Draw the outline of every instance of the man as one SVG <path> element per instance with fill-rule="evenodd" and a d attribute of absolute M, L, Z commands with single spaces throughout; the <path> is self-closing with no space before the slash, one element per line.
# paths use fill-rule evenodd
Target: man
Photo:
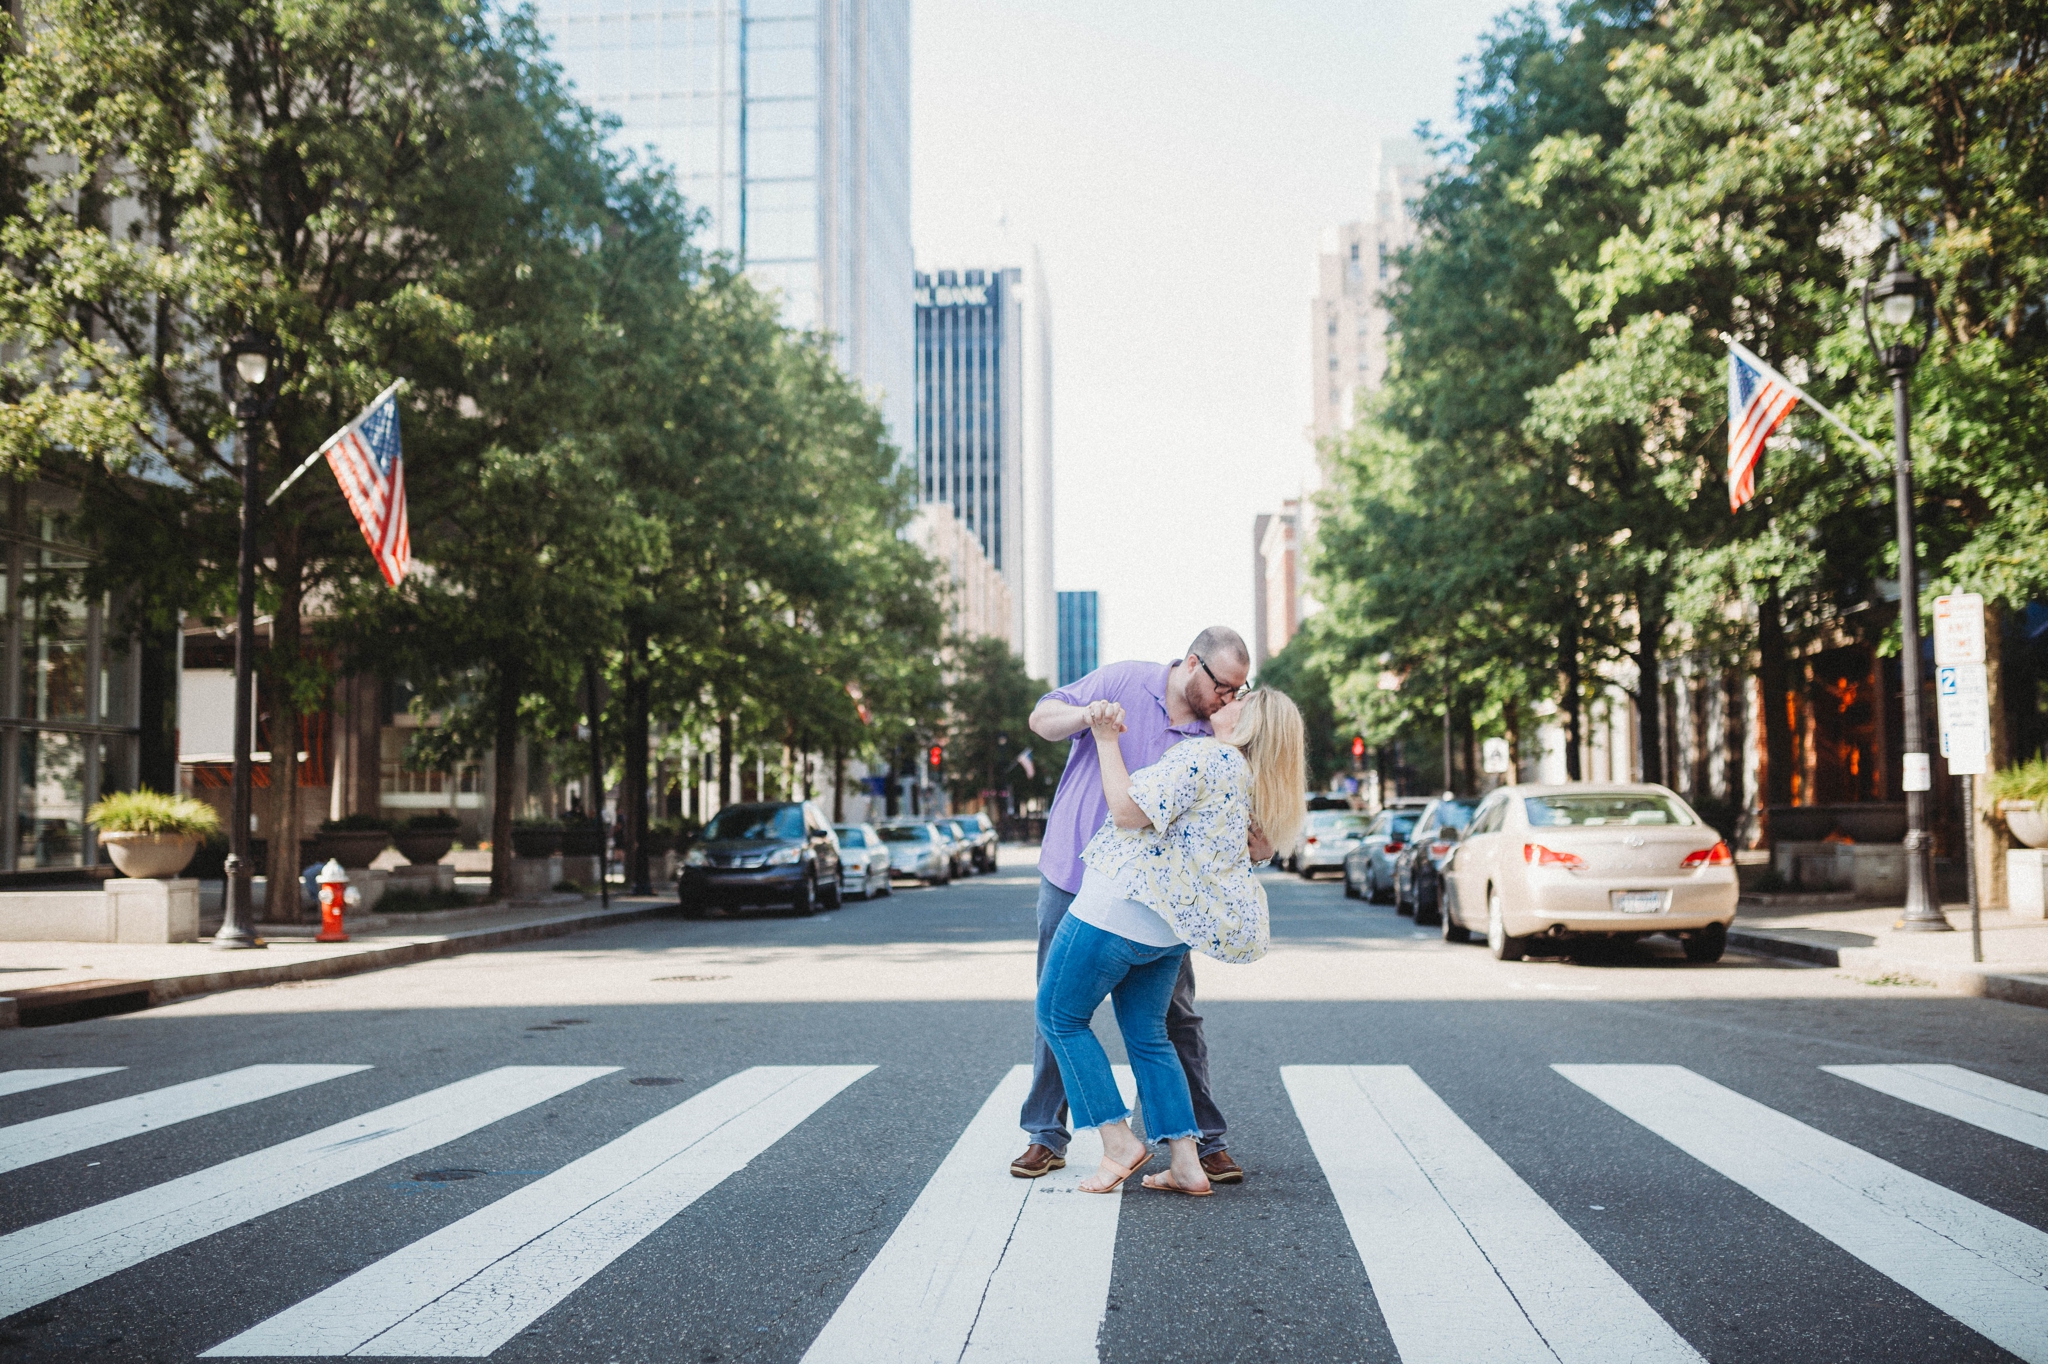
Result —
<path fill-rule="evenodd" d="M 1053 743 L 1086 731 L 1093 710 L 1108 702 L 1122 705 L 1127 729 L 1118 742 L 1130 771 L 1150 766 L 1182 739 L 1212 734 L 1208 718 L 1241 693 L 1251 665 L 1243 638 L 1226 626 L 1211 626 L 1198 636 L 1184 657 L 1167 666 L 1137 660 L 1107 665 L 1041 698 L 1029 720 L 1033 733 Z M 1075 744 L 1048 815 L 1040 858 L 1041 881 L 1038 898 L 1038 971 L 1043 972 L 1047 949 L 1082 883 L 1081 852 L 1108 817 L 1094 745 Z M 1212 1184 L 1241 1183 L 1244 1173 L 1225 1148 L 1226 1124 L 1211 1095 L 1202 1019 L 1195 1012 L 1191 958 L 1184 957 L 1167 1018 L 1167 1029 L 1186 1074 L 1202 1136 L 1197 1151 Z M 1063 1167 L 1070 1134 L 1065 1125 L 1065 1095 L 1059 1071 L 1042 1036 L 1035 1044 L 1033 1081 L 1019 1117 L 1031 1143 L 1010 1168 L 1017 1178 L 1035 1178 Z M 1273 851 L 1255 833 L 1249 849 L 1255 862 L 1268 859 Z"/>

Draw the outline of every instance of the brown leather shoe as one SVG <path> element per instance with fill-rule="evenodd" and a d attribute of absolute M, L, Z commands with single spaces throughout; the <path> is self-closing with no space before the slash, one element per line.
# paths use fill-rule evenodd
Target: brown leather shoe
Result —
<path fill-rule="evenodd" d="M 1225 1149 L 1200 1158 L 1200 1163 L 1212 1184 L 1238 1184 L 1244 1181 L 1244 1171 Z"/>
<path fill-rule="evenodd" d="M 1010 1166 L 1011 1175 L 1020 1178 L 1037 1178 L 1067 1166 L 1064 1157 L 1041 1144 L 1032 1143 Z"/>

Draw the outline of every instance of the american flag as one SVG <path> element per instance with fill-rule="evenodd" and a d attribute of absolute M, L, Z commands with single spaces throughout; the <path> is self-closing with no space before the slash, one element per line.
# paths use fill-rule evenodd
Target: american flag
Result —
<path fill-rule="evenodd" d="M 332 437 L 322 448 L 387 584 L 395 586 L 407 575 L 410 562 L 409 532 L 401 452 L 397 398 L 398 384 L 391 385 L 352 422 Z"/>
<path fill-rule="evenodd" d="M 1767 439 L 1801 398 L 1800 391 L 1769 365 L 1735 341 L 1729 340 L 1729 452 L 1728 475 L 1731 510 L 1737 511 L 1754 497 L 1756 467 Z"/>

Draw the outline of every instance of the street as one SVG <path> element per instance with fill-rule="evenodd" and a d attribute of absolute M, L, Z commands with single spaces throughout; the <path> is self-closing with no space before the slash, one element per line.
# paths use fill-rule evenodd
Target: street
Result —
<path fill-rule="evenodd" d="M 1687 966 L 1673 942 L 1570 960 L 1501 963 L 1321 883 L 1268 873 L 1275 950 L 1258 965 L 1199 967 L 1216 1092 L 1248 1179 L 1203 1201 L 1130 1188 L 1107 1199 L 1072 1192 L 1092 1157 L 1037 1183 L 1010 1178 L 1021 1064 L 1030 1060 L 1034 871 L 1008 847 L 1003 872 L 800 919 L 761 914 L 647 921 L 361 976 L 221 994 L 127 1016 L 0 1034 L 0 1351 L 8 1360 L 172 1360 L 329 1354 L 585 1361 L 1238 1360 L 2048 1360 L 2048 1018 L 2041 1011 L 1731 954 L 1718 966 Z"/>

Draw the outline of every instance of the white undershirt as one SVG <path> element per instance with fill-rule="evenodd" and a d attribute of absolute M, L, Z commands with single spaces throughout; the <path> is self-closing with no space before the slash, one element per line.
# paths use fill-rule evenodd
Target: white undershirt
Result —
<path fill-rule="evenodd" d="M 1092 868 L 1085 868 L 1082 884 L 1067 913 L 1097 928 L 1146 946 L 1165 947 L 1177 945 L 1180 941 L 1164 917 L 1141 902 L 1127 897 L 1115 881 Z"/>

